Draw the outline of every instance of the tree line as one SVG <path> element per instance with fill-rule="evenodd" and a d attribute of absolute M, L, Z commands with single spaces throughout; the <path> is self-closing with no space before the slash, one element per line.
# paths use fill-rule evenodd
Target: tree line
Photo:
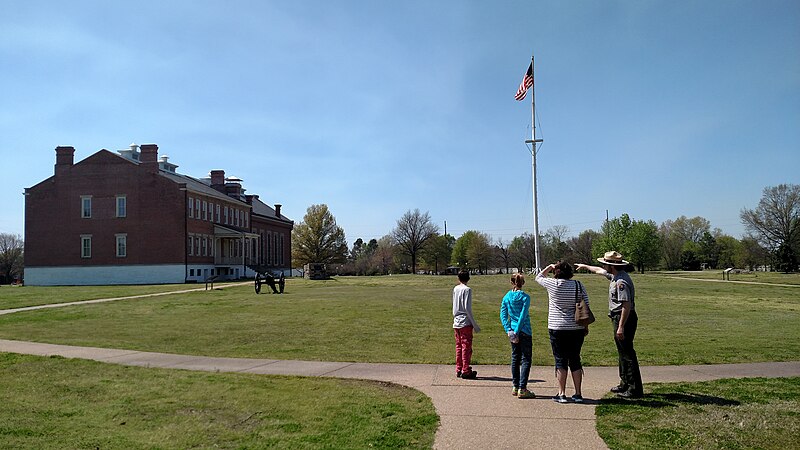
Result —
<path fill-rule="evenodd" d="M 797 272 L 800 252 L 800 185 L 782 184 L 764 188 L 759 204 L 752 209 L 744 208 L 739 212 L 747 234 L 740 239 L 725 234 L 703 217 L 680 217 L 657 224 L 651 220 L 635 219 L 625 214 L 605 222 L 599 230 L 587 230 L 570 238 L 568 227 L 556 226 L 549 229 L 540 238 L 541 260 L 548 263 L 563 260 L 573 262 L 592 262 L 594 258 L 611 249 L 619 251 L 641 271 L 654 269 L 675 270 L 689 270 L 731 268 L 754 269 L 761 266 L 784 272 Z M 438 226 L 431 221 L 430 214 L 416 209 L 407 211 L 397 222 L 395 228 L 381 239 L 356 239 L 350 247 L 346 241 L 345 234 L 326 205 L 310 205 L 302 222 L 295 226 L 292 233 L 292 256 L 295 267 L 311 262 L 332 264 L 340 274 L 367 275 L 416 272 L 445 273 L 449 268 L 466 269 L 481 273 L 497 267 L 505 271 L 533 269 L 535 265 L 535 247 L 533 234 L 525 233 L 508 241 L 501 239 L 493 240 L 487 233 L 470 229 L 457 238 L 448 234 L 441 234 Z M 0 285 L 22 279 L 24 268 L 24 242 L 20 235 L 0 232 Z"/>
<path fill-rule="evenodd" d="M 667 270 L 689 270 L 735 268 L 755 270 L 758 266 L 786 272 L 797 272 L 800 249 L 800 185 L 783 184 L 764 189 L 761 200 L 754 209 L 741 209 L 740 217 L 747 233 L 741 239 L 725 234 L 703 217 L 680 217 L 657 224 L 653 220 L 635 219 L 626 214 L 606 221 L 599 230 L 586 230 L 575 236 L 568 236 L 569 230 L 564 225 L 549 228 L 540 238 L 541 261 L 593 262 L 594 258 L 611 249 L 619 251 L 641 271 L 658 269 Z M 524 233 L 508 241 L 501 239 L 494 240 L 486 233 L 476 230 L 468 230 L 458 237 L 440 233 L 439 227 L 431 221 L 430 214 L 416 209 L 407 211 L 397 222 L 395 228 L 381 239 L 356 239 L 350 247 L 345 240 L 345 234 L 326 205 L 312 205 L 301 223 L 294 228 L 292 239 L 294 265 L 299 266 L 311 262 L 322 262 L 333 266 L 335 272 L 345 275 L 371 275 L 395 273 L 444 273 L 449 269 L 466 269 L 479 273 L 499 269 L 506 272 L 534 269 L 535 263 L 535 242 L 532 233 Z"/>

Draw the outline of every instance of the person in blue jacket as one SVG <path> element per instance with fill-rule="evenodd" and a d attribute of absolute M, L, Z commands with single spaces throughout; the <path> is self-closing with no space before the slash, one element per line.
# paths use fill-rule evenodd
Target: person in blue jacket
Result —
<path fill-rule="evenodd" d="M 503 297 L 500 312 L 500 319 L 511 343 L 511 368 L 513 384 L 512 395 L 522 399 L 534 398 L 535 394 L 527 389 L 527 385 L 531 367 L 532 343 L 532 332 L 529 315 L 530 303 L 530 296 L 522 290 L 525 283 L 524 274 L 516 273 L 511 278 L 512 289 Z"/>

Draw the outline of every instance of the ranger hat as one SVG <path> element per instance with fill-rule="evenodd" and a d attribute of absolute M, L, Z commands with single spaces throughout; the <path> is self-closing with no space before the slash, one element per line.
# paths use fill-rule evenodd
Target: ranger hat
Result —
<path fill-rule="evenodd" d="M 617 266 L 626 266 L 630 264 L 628 261 L 625 261 L 620 253 L 616 251 L 610 251 L 605 253 L 603 257 L 597 259 L 600 263 Z"/>

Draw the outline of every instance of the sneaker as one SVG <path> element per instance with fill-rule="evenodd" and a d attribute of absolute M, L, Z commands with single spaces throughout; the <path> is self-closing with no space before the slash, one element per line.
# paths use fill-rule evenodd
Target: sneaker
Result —
<path fill-rule="evenodd" d="M 620 393 L 625 392 L 628 390 L 628 386 L 623 384 L 620 384 L 620 385 L 613 387 L 609 391 L 616 394 Z"/>
<path fill-rule="evenodd" d="M 520 390 L 516 387 L 515 386 L 512 390 L 512 395 L 516 397 L 518 395 L 519 391 Z"/>
<path fill-rule="evenodd" d="M 464 379 L 475 379 L 477 376 L 477 371 L 473 370 L 469 372 L 462 373 L 461 378 Z"/>
<path fill-rule="evenodd" d="M 535 394 L 525 388 L 520 388 L 517 397 L 520 399 L 526 399 L 535 398 Z"/>
<path fill-rule="evenodd" d="M 617 393 L 616 395 L 621 398 L 632 399 L 639 399 L 643 397 L 643 393 L 637 392 L 631 390 L 627 390 L 627 391 Z"/>
<path fill-rule="evenodd" d="M 568 403 L 568 401 L 566 395 L 557 395 L 553 397 L 554 402 L 561 403 Z"/>
<path fill-rule="evenodd" d="M 584 401 L 583 397 L 580 395 L 576 394 L 571 397 L 571 398 L 573 402 L 578 403 L 583 403 Z"/>
<path fill-rule="evenodd" d="M 461 378 L 462 377 L 462 373 L 461 371 L 457 371 L 456 376 L 457 378 Z"/>

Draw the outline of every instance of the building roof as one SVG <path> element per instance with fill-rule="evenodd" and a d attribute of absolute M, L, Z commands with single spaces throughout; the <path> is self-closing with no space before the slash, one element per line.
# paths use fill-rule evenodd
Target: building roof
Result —
<path fill-rule="evenodd" d="M 259 199 L 253 196 L 252 205 L 252 209 L 253 213 L 264 217 L 287 222 L 292 222 L 291 220 L 282 214 L 278 218 L 274 209 Z"/>
<path fill-rule="evenodd" d="M 189 176 L 174 172 L 159 170 L 161 175 L 177 183 L 185 183 L 188 190 L 219 199 L 246 204 L 247 203 L 229 196 L 213 188 L 209 185 L 199 180 Z"/>

